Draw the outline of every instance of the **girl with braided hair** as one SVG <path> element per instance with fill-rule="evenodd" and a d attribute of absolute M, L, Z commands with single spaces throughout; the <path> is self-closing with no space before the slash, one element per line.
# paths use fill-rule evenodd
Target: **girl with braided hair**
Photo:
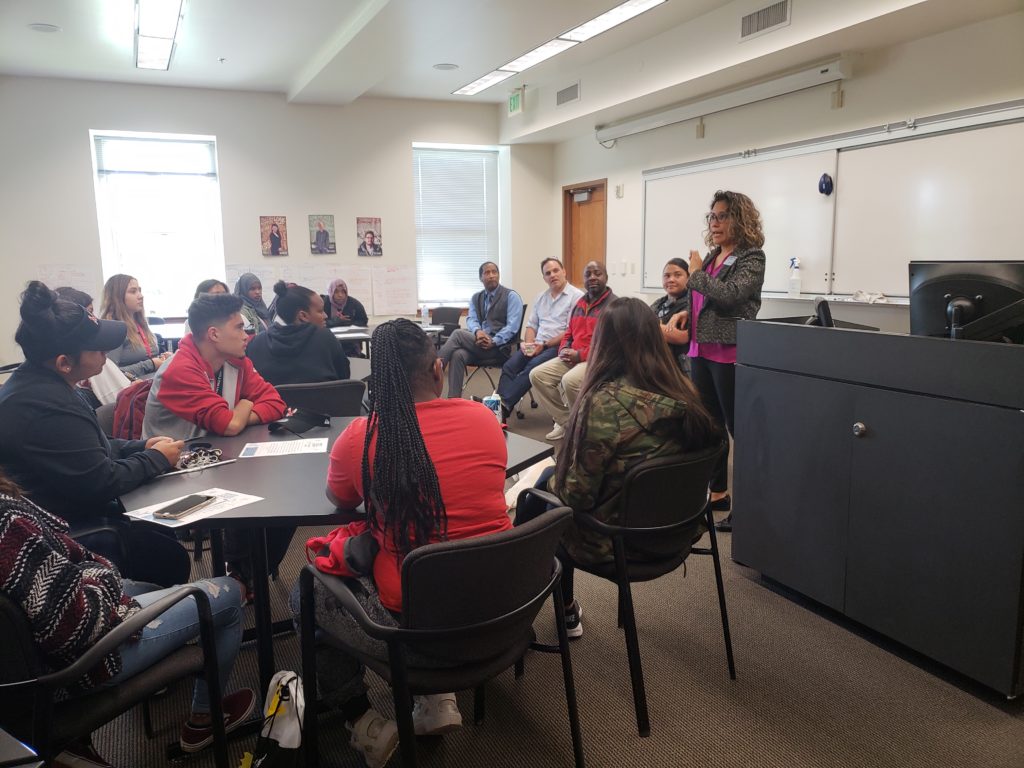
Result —
<path fill-rule="evenodd" d="M 504 499 L 506 448 L 502 431 L 492 412 L 480 403 L 461 399 L 441 399 L 444 377 L 434 345 L 418 325 L 402 318 L 377 327 L 372 336 L 370 416 L 356 419 L 335 442 L 330 455 L 327 495 L 338 507 L 352 509 L 365 502 L 367 517 L 307 542 L 307 552 L 319 570 L 359 581 L 352 585 L 366 612 L 377 622 L 398 626 L 402 608 L 400 569 L 404 556 L 417 547 L 433 542 L 470 538 L 511 528 Z M 339 704 L 352 734 L 350 744 L 363 754 L 369 767 L 384 765 L 398 743 L 397 725 L 369 707 L 360 661 L 335 648 L 322 647 L 317 679 L 321 697 Z M 320 629 L 383 659 L 388 658 L 385 644 L 370 639 L 316 582 L 316 611 Z M 462 724 L 454 694 L 415 697 L 413 717 L 417 735 L 440 734 Z M 299 615 L 298 588 L 292 594 L 292 610 Z M 432 661 L 418 658 L 417 665 Z"/>

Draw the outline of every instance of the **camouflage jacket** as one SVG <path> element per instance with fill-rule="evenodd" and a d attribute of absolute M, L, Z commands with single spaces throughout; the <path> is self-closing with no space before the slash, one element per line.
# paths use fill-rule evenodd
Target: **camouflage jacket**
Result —
<path fill-rule="evenodd" d="M 573 457 L 560 457 L 571 461 L 563 486 L 558 486 L 557 473 L 550 478 L 547 488 L 577 512 L 588 512 L 603 522 L 614 524 L 620 521 L 621 490 L 625 474 L 633 466 L 645 459 L 682 453 L 685 449 L 676 438 L 678 423 L 686 416 L 685 405 L 671 398 L 633 387 L 622 378 L 602 385 L 593 394 L 584 436 Z M 613 560 L 611 540 L 595 533 L 582 530 L 573 525 L 566 532 L 562 542 L 572 558 L 581 563 L 598 563 Z"/>

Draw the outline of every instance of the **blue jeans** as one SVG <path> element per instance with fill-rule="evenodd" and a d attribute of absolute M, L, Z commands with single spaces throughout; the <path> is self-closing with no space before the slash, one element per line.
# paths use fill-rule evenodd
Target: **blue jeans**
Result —
<path fill-rule="evenodd" d="M 513 409 L 519 401 L 532 388 L 529 375 L 531 370 L 539 365 L 552 359 L 557 355 L 558 347 L 548 347 L 535 357 L 528 357 L 519 350 L 513 353 L 503 367 L 497 390 L 498 394 L 507 408 Z"/>
<path fill-rule="evenodd" d="M 199 619 L 194 598 L 190 597 L 179 602 L 145 626 L 139 639 L 126 641 L 118 649 L 122 662 L 121 672 L 106 682 L 104 686 L 112 686 L 139 673 L 199 636 Z M 206 589 L 212 610 L 220 683 L 223 695 L 238 651 L 242 635 L 241 616 L 241 593 L 236 579 L 227 576 L 194 582 Z M 144 609 L 176 589 L 153 589 L 155 585 L 126 580 L 123 584 L 125 593 L 133 597 Z M 208 687 L 205 680 L 201 678 L 196 681 L 193 695 L 192 712 L 199 714 L 209 713 L 210 707 Z"/>

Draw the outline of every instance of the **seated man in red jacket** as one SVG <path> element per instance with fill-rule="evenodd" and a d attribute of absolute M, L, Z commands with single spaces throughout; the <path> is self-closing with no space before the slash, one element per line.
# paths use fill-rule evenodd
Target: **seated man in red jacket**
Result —
<path fill-rule="evenodd" d="M 225 294 L 205 294 L 195 299 L 189 309 L 189 327 L 192 333 L 182 339 L 177 353 L 156 374 L 148 397 L 142 435 L 165 434 L 180 439 L 187 439 L 211 433 L 221 435 L 237 435 L 247 426 L 276 420 L 284 416 L 285 404 L 275 389 L 257 373 L 251 361 L 244 356 L 248 338 L 244 330 L 244 321 L 240 313 L 241 298 Z"/>
<path fill-rule="evenodd" d="M 554 429 L 545 436 L 549 440 L 558 440 L 564 436 L 569 413 L 583 382 L 592 338 L 601 310 L 616 298 L 607 284 L 608 276 L 603 263 L 592 261 L 585 265 L 583 279 L 586 292 L 578 301 L 570 314 L 567 330 L 560 345 L 557 357 L 534 368 L 529 376 L 536 399 L 544 406 L 554 421 Z"/>
<path fill-rule="evenodd" d="M 277 420 L 283 416 L 286 406 L 275 388 L 261 377 L 244 353 L 248 339 L 241 313 L 241 297 L 227 294 L 202 294 L 189 306 L 188 323 L 191 333 L 183 338 L 176 354 L 157 371 L 148 397 L 142 435 L 162 434 L 173 435 L 177 439 L 187 439 L 212 433 L 218 435 L 237 435 L 248 426 Z M 225 537 L 225 554 L 231 574 L 247 585 L 251 582 L 245 531 L 229 530 Z M 267 533 L 268 565 L 272 573 L 285 555 L 294 529 L 272 528 Z"/>

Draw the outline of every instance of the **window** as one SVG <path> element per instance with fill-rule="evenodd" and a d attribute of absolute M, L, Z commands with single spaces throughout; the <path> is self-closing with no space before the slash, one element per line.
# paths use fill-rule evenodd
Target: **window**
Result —
<path fill-rule="evenodd" d="M 197 283 L 206 278 L 224 279 L 225 274 L 215 138 L 159 134 L 131 134 L 92 131 L 96 174 L 96 198 L 104 281 L 117 272 L 135 276 L 143 289 L 147 314 L 176 317 L 185 316 Z"/>
<path fill-rule="evenodd" d="M 477 270 L 484 261 L 499 263 L 500 218 L 498 149 L 413 148 L 418 301 L 432 304 L 468 302 L 473 293 L 481 289 Z"/>

